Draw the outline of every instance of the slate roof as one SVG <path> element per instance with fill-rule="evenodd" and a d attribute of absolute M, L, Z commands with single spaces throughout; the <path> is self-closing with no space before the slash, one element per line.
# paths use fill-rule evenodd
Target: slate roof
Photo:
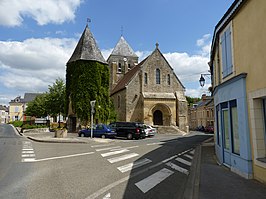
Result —
<path fill-rule="evenodd" d="M 33 101 L 37 96 L 43 94 L 41 93 L 25 93 L 24 95 L 24 99 L 22 100 L 25 104 L 26 103 Z"/>
<path fill-rule="evenodd" d="M 97 61 L 102 63 L 107 64 L 99 48 L 98 47 L 96 42 L 90 30 L 89 29 L 88 25 L 86 25 L 85 29 L 71 57 L 67 63 L 72 62 L 79 60 Z"/>
<path fill-rule="evenodd" d="M 198 102 L 197 103 L 196 109 L 197 108 L 204 106 L 213 106 L 213 98 L 210 96 L 206 96 L 206 99 L 205 100 L 201 100 Z"/>
<path fill-rule="evenodd" d="M 128 57 L 138 57 L 133 50 L 126 41 L 122 35 L 120 38 L 120 39 L 113 50 L 110 56 L 112 55 L 116 55 Z"/>
<path fill-rule="evenodd" d="M 0 110 L 2 110 L 6 112 L 8 112 L 8 107 L 1 105 L 0 106 Z"/>

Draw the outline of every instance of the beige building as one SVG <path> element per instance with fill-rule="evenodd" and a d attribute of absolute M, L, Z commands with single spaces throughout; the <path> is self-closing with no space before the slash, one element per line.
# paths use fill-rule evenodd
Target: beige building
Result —
<path fill-rule="evenodd" d="M 24 98 L 21 98 L 21 96 L 16 97 L 15 99 L 10 101 L 9 104 L 9 120 L 10 122 L 19 120 L 22 121 L 23 121 L 24 115 L 24 113 L 27 107 L 27 103 L 33 101 L 36 97 L 37 96 L 41 94 L 39 93 L 25 93 L 24 96 Z"/>
<path fill-rule="evenodd" d="M 193 106 L 189 108 L 189 128 L 195 130 L 199 127 L 203 126 L 205 128 L 210 126 L 213 127 L 214 125 L 214 111 L 213 98 L 210 96 L 206 96 L 206 94 L 203 94 L 201 100 L 195 104 L 193 104 Z"/>
<path fill-rule="evenodd" d="M 8 117 L 8 107 L 1 105 L 0 106 L 0 123 L 8 123 L 9 122 Z"/>
<path fill-rule="evenodd" d="M 159 49 L 159 45 L 157 43 L 155 49 L 149 56 L 139 63 L 138 62 L 138 57 L 122 36 L 119 41 L 107 61 L 110 68 L 110 79 L 111 97 L 113 100 L 118 116 L 118 121 L 137 121 L 146 123 L 151 125 L 179 127 L 179 130 L 188 131 L 187 106 L 187 102 L 184 93 L 185 89 L 184 87 Z"/>
<path fill-rule="evenodd" d="M 266 52 L 266 41 L 265 37 L 266 33 L 265 13 L 266 4 L 266 0 L 235 0 L 224 16 L 218 23 L 215 28 L 212 44 L 210 67 L 213 78 L 213 92 L 216 115 L 216 153 L 219 160 L 233 171 L 247 178 L 254 178 L 266 183 L 266 99 L 266 85 L 265 70 L 266 60 L 265 56 Z"/>

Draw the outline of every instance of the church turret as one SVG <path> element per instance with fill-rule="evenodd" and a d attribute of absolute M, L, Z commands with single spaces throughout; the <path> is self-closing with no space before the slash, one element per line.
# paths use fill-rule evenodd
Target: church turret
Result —
<path fill-rule="evenodd" d="M 109 87 L 109 79 L 105 77 L 109 77 L 109 72 L 107 63 L 102 55 L 92 34 L 87 25 L 71 57 L 67 63 L 66 74 L 66 97 L 68 113 L 68 132 L 76 132 L 77 123 L 80 122 L 87 124 L 89 119 L 89 113 L 91 112 L 90 101 L 95 100 L 97 105 L 95 109 L 95 117 L 97 120 L 104 121 L 108 119 L 109 113 L 105 111 L 105 113 L 100 113 L 100 110 L 97 110 L 97 107 L 102 107 L 103 110 L 109 110 L 110 102 L 108 93 Z M 99 95 L 99 90 L 101 92 Z"/>
<path fill-rule="evenodd" d="M 121 36 L 118 42 L 107 60 L 108 64 L 109 64 L 110 74 L 110 89 L 112 90 L 120 79 L 124 76 L 125 72 L 126 73 L 138 64 L 138 57 L 133 50 L 126 41 L 123 36 Z"/>

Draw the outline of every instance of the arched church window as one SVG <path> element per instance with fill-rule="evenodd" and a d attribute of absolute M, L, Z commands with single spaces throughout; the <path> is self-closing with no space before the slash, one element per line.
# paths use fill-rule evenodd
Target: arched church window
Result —
<path fill-rule="evenodd" d="M 122 66 L 120 62 L 118 65 L 118 73 L 121 73 L 122 71 Z"/>
<path fill-rule="evenodd" d="M 167 77 L 167 82 L 169 86 L 171 84 L 170 79 L 170 74 L 168 74 Z"/>
<path fill-rule="evenodd" d="M 144 83 L 147 84 L 148 84 L 148 77 L 146 72 L 144 75 Z"/>
<path fill-rule="evenodd" d="M 156 71 L 156 84 L 160 84 L 160 69 L 157 68 Z"/>

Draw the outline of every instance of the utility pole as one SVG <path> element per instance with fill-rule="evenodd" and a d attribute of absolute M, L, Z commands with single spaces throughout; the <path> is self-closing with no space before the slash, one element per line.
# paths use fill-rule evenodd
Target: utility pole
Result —
<path fill-rule="evenodd" d="M 93 138 L 93 115 L 95 111 L 94 109 L 96 101 L 97 100 L 92 100 L 94 101 L 90 101 L 91 109 L 91 138 Z"/>

